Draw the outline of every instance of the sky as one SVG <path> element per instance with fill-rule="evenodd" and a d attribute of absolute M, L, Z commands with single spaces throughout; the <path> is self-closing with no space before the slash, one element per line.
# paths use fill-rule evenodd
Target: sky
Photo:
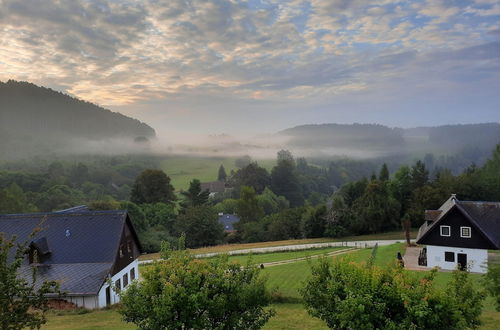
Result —
<path fill-rule="evenodd" d="M 500 122 L 500 0 L 476 0 L 472 1 L 434 0 L 407 1 L 387 0 L 360 1 L 356 0 L 219 0 L 215 1 L 173 0 L 122 1 L 118 0 L 0 0 L 0 80 L 24 80 L 55 89 L 139 119 L 151 125 L 160 134 L 265 134 L 301 124 L 318 123 L 378 123 L 390 126 L 408 127 L 463 123 Z"/>

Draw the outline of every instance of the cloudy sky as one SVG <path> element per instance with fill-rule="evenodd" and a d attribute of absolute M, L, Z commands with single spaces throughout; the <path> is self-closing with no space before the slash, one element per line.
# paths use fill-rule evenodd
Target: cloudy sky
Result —
<path fill-rule="evenodd" d="M 123 1 L 117 0 L 0 0 L 0 80 L 25 80 L 56 89 L 148 122 L 160 132 L 239 133 L 265 133 L 304 123 L 380 123 L 392 126 L 411 126 L 500 121 L 500 0 L 477 0 L 473 1 L 435 0 L 408 1 L 386 0 L 361 1 L 353 0 L 220 0 L 214 1 L 174 0 Z"/>

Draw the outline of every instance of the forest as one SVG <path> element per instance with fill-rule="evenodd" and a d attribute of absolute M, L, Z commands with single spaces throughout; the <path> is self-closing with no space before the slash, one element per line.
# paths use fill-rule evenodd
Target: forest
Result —
<path fill-rule="evenodd" d="M 193 177 L 188 189 L 180 190 L 173 187 L 169 176 L 158 167 L 162 158 L 142 155 L 130 156 L 76 156 L 52 160 L 37 158 L 29 160 L 1 163 L 0 168 L 0 213 L 47 212 L 85 204 L 94 209 L 128 209 L 147 252 L 159 251 L 161 241 L 168 240 L 174 247 L 179 236 L 185 235 L 187 247 L 207 246 L 224 242 L 249 242 L 316 237 L 340 237 L 348 235 L 369 234 L 401 229 L 404 224 L 417 228 L 422 223 L 424 210 L 438 208 L 453 192 L 462 200 L 500 200 L 500 143 L 483 166 L 472 164 L 459 174 L 453 174 L 448 168 L 428 167 L 431 156 L 408 165 L 395 166 L 370 162 L 341 160 L 332 161 L 325 166 L 310 164 L 306 158 L 296 158 L 290 151 L 282 150 L 277 155 L 276 165 L 269 171 L 247 156 L 236 159 L 237 169 L 227 173 L 223 166 L 214 171 L 214 178 L 225 182 L 230 189 L 212 197 L 201 189 L 200 181 Z M 227 234 L 218 222 L 218 213 L 237 214 L 241 220 L 235 233 Z"/>

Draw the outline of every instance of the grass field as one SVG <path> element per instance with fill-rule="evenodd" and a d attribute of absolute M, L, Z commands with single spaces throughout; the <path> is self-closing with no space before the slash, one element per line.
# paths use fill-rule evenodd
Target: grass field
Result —
<path fill-rule="evenodd" d="M 280 295 L 287 303 L 274 304 L 270 307 L 275 309 L 277 313 L 264 328 L 268 330 L 279 329 L 328 329 L 322 321 L 309 316 L 300 302 L 299 288 L 303 286 L 304 281 L 310 276 L 310 266 L 316 260 L 308 260 L 266 268 L 262 270 L 263 275 L 268 277 L 269 288 L 278 290 Z M 90 312 L 83 315 L 62 313 L 64 315 L 58 315 L 54 313 L 49 314 L 49 323 L 41 329 L 51 330 L 68 329 L 88 330 L 93 329 L 104 329 L 117 330 L 136 329 L 133 325 L 123 322 L 115 309 Z M 395 261 L 397 252 L 405 253 L 405 244 L 394 244 L 387 246 L 382 246 L 378 248 L 374 264 L 378 266 L 384 266 Z M 484 330 L 497 329 L 500 321 L 500 313 L 495 311 L 493 298 L 488 297 L 483 308 L 482 320 L 483 324 L 480 328 Z M 365 262 L 371 254 L 371 249 L 361 249 L 344 256 L 355 262 Z M 280 252 L 253 256 L 253 258 L 260 257 L 270 261 L 281 260 L 290 256 L 296 257 L 297 255 L 286 255 L 290 252 Z M 444 287 L 451 277 L 451 272 L 439 272 L 436 278 L 435 284 L 440 287 Z M 323 251 L 318 249 L 310 251 L 297 251 L 293 253 L 323 253 L 328 250 Z M 478 286 L 481 274 L 470 274 Z M 424 276 L 426 272 L 411 271 L 417 276 Z M 246 258 L 250 256 L 239 256 L 232 259 Z"/>
<path fill-rule="evenodd" d="M 233 244 L 227 244 L 195 249 L 189 249 L 192 254 L 219 253 L 254 248 L 272 247 L 276 246 L 291 245 L 296 245 L 314 243 L 339 242 L 366 240 L 389 240 L 391 239 L 404 241 L 404 232 L 399 231 L 366 235 L 344 237 L 336 239 L 330 238 L 301 239 L 293 240 L 274 241 L 253 243 Z M 159 253 L 153 253 L 140 256 L 140 260 L 156 259 L 159 257 Z M 413 230 L 411 234 L 412 239 L 416 237 L 417 231 Z"/>
<path fill-rule="evenodd" d="M 171 179 L 171 183 L 177 191 L 182 189 L 185 190 L 189 187 L 189 182 L 194 179 L 198 179 L 202 182 L 214 181 L 217 180 L 218 170 L 220 165 L 223 165 L 228 175 L 232 169 L 236 170 L 235 161 L 238 157 L 207 157 L 185 156 L 171 156 L 162 160 L 160 167 Z M 258 164 L 270 171 L 275 164 L 275 159 L 270 159 L 268 160 L 257 160 Z"/>

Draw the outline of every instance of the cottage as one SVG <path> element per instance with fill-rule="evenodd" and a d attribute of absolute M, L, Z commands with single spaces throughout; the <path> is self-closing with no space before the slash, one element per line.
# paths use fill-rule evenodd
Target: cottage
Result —
<path fill-rule="evenodd" d="M 38 267 L 38 280 L 54 280 L 60 284 L 60 290 L 66 294 L 63 298 L 65 304 L 91 309 L 104 307 L 119 302 L 119 295 L 110 287 L 110 283 L 118 290 L 124 290 L 129 283 L 139 277 L 138 258 L 141 252 L 141 246 L 128 214 L 124 211 L 89 211 L 85 206 L 52 213 L 16 214 L 0 215 L 0 232 L 6 237 L 17 236 L 17 241 L 29 243 L 30 251 L 21 269 L 21 276 L 30 281 L 32 267 Z M 35 236 L 30 238 L 31 234 L 36 227 L 41 229 Z"/>
<path fill-rule="evenodd" d="M 468 269 L 472 272 L 483 273 L 487 272 L 488 250 L 498 250 L 500 246 L 500 202 L 458 201 L 456 195 L 452 195 L 438 210 L 427 210 L 425 214 L 425 223 L 420 227 L 417 237 L 417 244 L 427 245 L 421 254 L 421 263 L 429 267 L 439 267 L 446 270 L 461 269 Z"/>

